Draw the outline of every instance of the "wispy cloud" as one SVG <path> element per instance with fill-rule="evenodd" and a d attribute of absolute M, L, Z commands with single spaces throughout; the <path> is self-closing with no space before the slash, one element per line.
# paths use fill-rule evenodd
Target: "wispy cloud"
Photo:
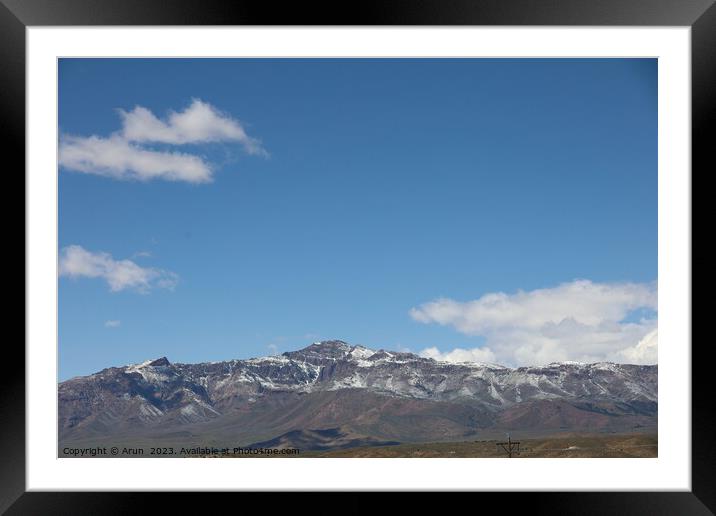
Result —
<path fill-rule="evenodd" d="M 119 110 L 123 123 L 122 135 L 129 141 L 163 143 L 176 145 L 226 141 L 235 141 L 241 143 L 248 154 L 267 155 L 265 151 L 258 140 L 249 136 L 239 121 L 220 111 L 211 105 L 198 99 L 193 99 L 191 104 L 182 112 L 170 111 L 166 121 L 162 121 L 149 110 L 141 106 L 137 106 L 131 111 Z"/>
<path fill-rule="evenodd" d="M 119 320 L 107 320 L 106 322 L 105 320 L 104 326 L 108 328 L 116 328 L 120 326 L 121 325 L 121 321 Z"/>
<path fill-rule="evenodd" d="M 441 298 L 411 309 L 410 314 L 414 320 L 424 323 L 435 323 L 452 327 L 465 335 L 486 337 L 486 345 L 469 349 L 457 349 L 444 353 L 434 348 L 423 350 L 422 354 L 436 359 L 459 361 L 465 360 L 494 361 L 508 365 L 544 364 L 554 361 L 573 360 L 589 362 L 607 360 L 637 363 L 656 363 L 657 347 L 657 320 L 655 315 L 635 321 L 625 320 L 632 312 L 642 309 L 657 313 L 657 283 L 624 283 L 608 284 L 579 280 L 555 287 L 511 294 L 489 293 L 475 300 L 464 302 Z"/>
<path fill-rule="evenodd" d="M 59 163 L 64 167 L 73 171 L 102 176 L 123 180 L 135 180 L 146 181 L 157 179 L 195 183 L 211 182 L 212 177 L 211 166 L 201 158 L 185 153 L 150 150 L 138 146 L 116 135 L 106 138 L 95 136 L 85 137 L 69 136 L 65 135 L 61 139 L 59 149 Z"/>
<path fill-rule="evenodd" d="M 154 288 L 174 289 L 178 281 L 178 276 L 172 272 L 156 268 L 142 267 L 129 259 L 115 260 L 110 254 L 103 252 L 91 252 L 78 245 L 72 245 L 62 249 L 60 254 L 59 269 L 60 276 L 75 278 L 97 278 L 104 279 L 112 292 L 116 292 L 129 289 L 142 293 L 147 293 Z"/>
<path fill-rule="evenodd" d="M 213 167 L 202 157 L 190 153 L 151 148 L 147 144 L 183 145 L 216 142 L 237 142 L 251 155 L 269 155 L 258 140 L 249 136 L 239 121 L 221 112 L 211 105 L 196 98 L 183 112 L 170 112 L 165 122 L 161 120 L 145 107 L 137 106 L 130 111 L 118 110 L 122 120 L 122 129 L 106 137 L 94 135 L 89 136 L 61 135 L 59 147 L 59 164 L 69 170 L 121 180 L 135 180 L 144 181 L 155 180 L 180 181 L 192 183 L 206 183 L 212 181 Z"/>

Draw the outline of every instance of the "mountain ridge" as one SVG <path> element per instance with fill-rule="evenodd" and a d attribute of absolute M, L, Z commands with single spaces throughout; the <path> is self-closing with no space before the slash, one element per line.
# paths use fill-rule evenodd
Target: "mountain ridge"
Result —
<path fill-rule="evenodd" d="M 428 360 L 443 364 L 470 365 L 489 368 L 519 370 L 564 365 L 585 366 L 608 365 L 616 365 L 657 367 L 659 364 L 634 364 L 622 362 L 603 361 L 593 362 L 585 362 L 569 360 L 555 361 L 541 365 L 521 366 L 508 366 L 492 362 L 474 361 L 443 361 L 409 352 L 400 352 L 381 349 L 376 350 L 360 345 L 351 345 L 343 340 L 333 340 L 317 341 L 297 351 L 289 351 L 276 354 L 238 359 L 240 358 L 222 360 L 190 363 L 186 362 L 170 362 L 166 356 L 162 356 L 155 359 L 149 359 L 139 363 L 127 364 L 119 367 L 135 367 L 147 365 L 202 365 L 249 361 L 267 360 L 280 357 L 292 357 L 309 350 L 324 349 L 331 344 L 337 347 L 345 345 L 349 352 L 355 349 L 368 351 L 371 355 L 379 354 L 384 357 L 387 353 L 392 356 L 399 355 L 411 356 L 419 359 Z M 92 373 L 88 375 L 81 375 L 70 378 L 68 380 L 90 376 L 98 373 Z"/>
<path fill-rule="evenodd" d="M 60 439 L 101 438 L 105 434 L 130 436 L 151 433 L 160 437 L 174 431 L 235 437 L 250 442 L 265 442 L 291 431 L 340 427 L 365 438 L 391 442 L 459 435 L 512 426 L 541 430 L 549 428 L 576 428 L 587 424 L 606 429 L 655 424 L 657 411 L 657 367 L 603 362 L 584 364 L 571 362 L 511 368 L 495 364 L 442 362 L 410 353 L 371 349 L 338 340 L 318 341 L 302 349 L 271 356 L 192 364 L 172 363 L 165 356 L 130 365 L 106 368 L 94 374 L 65 380 L 58 385 Z"/>

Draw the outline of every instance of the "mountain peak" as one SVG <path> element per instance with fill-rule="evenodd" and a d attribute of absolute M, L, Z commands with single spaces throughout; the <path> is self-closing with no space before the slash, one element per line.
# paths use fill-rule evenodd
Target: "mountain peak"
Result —
<path fill-rule="evenodd" d="M 309 356 L 325 358 L 343 358 L 351 352 L 352 346 L 345 342 L 340 340 L 326 340 L 315 342 L 308 346 L 297 351 L 283 353 L 283 355 L 288 357 L 297 356 Z"/>
<path fill-rule="evenodd" d="M 336 348 L 347 349 L 351 347 L 347 342 L 341 340 L 335 339 L 331 339 L 333 340 L 315 341 L 311 346 L 331 347 Z"/>
<path fill-rule="evenodd" d="M 301 351 L 314 351 L 318 352 L 325 351 L 341 351 L 346 352 L 350 350 L 351 346 L 347 343 L 341 340 L 326 340 L 324 341 L 317 341 L 313 343 L 307 347 L 302 349 Z"/>
<path fill-rule="evenodd" d="M 342 360 L 355 363 L 364 361 L 375 355 L 376 351 L 361 345 L 353 345 L 341 340 L 325 340 L 315 342 L 308 346 L 297 351 L 285 352 L 281 355 L 287 358 L 302 361 L 311 361 L 316 364 L 320 364 L 327 360 L 333 361 L 338 360 Z"/>
<path fill-rule="evenodd" d="M 169 360 L 165 357 L 161 357 L 156 359 L 150 359 L 138 364 L 134 364 L 127 366 L 131 369 L 137 369 L 146 367 L 151 366 L 151 367 L 164 366 L 169 366 L 170 364 Z"/>

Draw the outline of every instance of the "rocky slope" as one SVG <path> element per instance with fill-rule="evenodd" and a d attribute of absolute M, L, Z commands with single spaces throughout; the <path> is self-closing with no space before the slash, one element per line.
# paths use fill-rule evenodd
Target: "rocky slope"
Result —
<path fill-rule="evenodd" d="M 440 362 L 408 353 L 377 351 L 339 341 L 322 341 L 296 351 L 268 357 L 212 363 L 172 364 L 165 357 L 134 365 L 109 368 L 89 376 L 70 379 L 59 384 L 59 428 L 61 440 L 97 439 L 112 436 L 190 439 L 198 437 L 241 444 L 268 441 L 288 432 L 338 428 L 374 439 L 405 441 L 446 439 L 505 429 L 519 429 L 532 432 L 560 430 L 617 430 L 657 424 L 657 367 L 604 363 L 589 364 L 557 363 L 539 367 L 509 368 L 491 364 Z"/>

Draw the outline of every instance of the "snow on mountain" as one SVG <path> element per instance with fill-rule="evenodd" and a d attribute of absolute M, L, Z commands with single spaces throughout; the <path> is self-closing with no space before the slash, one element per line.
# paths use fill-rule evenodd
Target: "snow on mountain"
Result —
<path fill-rule="evenodd" d="M 510 368 L 493 364 L 441 362 L 409 353 L 370 349 L 335 340 L 316 342 L 305 348 L 275 356 L 193 364 L 172 363 L 165 357 L 127 366 L 108 368 L 89 376 L 71 379 L 59 385 L 61 425 L 70 428 L 89 418 L 111 421 L 139 421 L 147 425 L 170 420 L 186 423 L 209 421 L 242 403 L 257 403 L 283 393 L 310 394 L 357 390 L 398 399 L 473 404 L 490 411 L 501 411 L 528 401 L 543 400 L 566 400 L 572 402 L 606 402 L 655 408 L 657 400 L 657 367 L 607 363 L 586 364 L 570 362 L 554 363 L 543 366 Z"/>

